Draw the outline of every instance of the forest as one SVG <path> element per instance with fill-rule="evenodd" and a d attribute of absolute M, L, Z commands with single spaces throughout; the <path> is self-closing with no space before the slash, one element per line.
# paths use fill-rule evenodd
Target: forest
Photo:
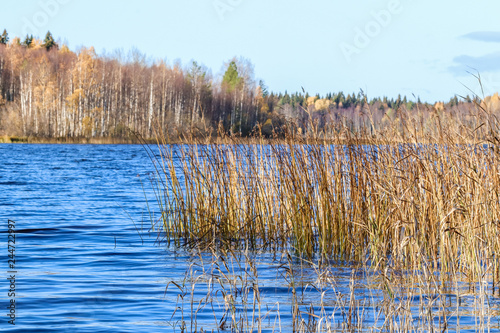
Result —
<path fill-rule="evenodd" d="M 118 51 L 111 55 L 98 55 L 92 47 L 82 47 L 75 52 L 56 42 L 49 31 L 43 40 L 31 36 L 10 38 L 5 29 L 0 37 L 0 135 L 7 136 L 39 138 L 125 138 L 136 132 L 144 138 L 155 138 L 157 128 L 170 135 L 189 133 L 212 134 L 221 132 L 242 136 L 260 133 L 266 136 L 276 135 L 284 124 L 293 122 L 297 131 L 304 133 L 313 125 L 320 129 L 341 126 L 356 130 L 371 122 L 373 126 L 381 128 L 397 118 L 399 110 L 404 109 L 424 115 L 449 113 L 447 115 L 466 119 L 473 104 L 478 102 L 476 97 L 453 98 L 447 103 L 430 104 L 421 102 L 419 97 L 375 98 L 368 99 L 362 91 L 346 94 L 340 92 L 324 95 L 310 95 L 304 90 L 293 93 L 270 92 L 263 81 L 255 78 L 252 62 L 242 57 L 227 60 L 221 75 L 213 75 L 210 69 L 194 61 L 184 66 L 178 61 L 170 64 L 163 60 L 151 60 L 138 51 L 132 51 L 125 56 Z"/>

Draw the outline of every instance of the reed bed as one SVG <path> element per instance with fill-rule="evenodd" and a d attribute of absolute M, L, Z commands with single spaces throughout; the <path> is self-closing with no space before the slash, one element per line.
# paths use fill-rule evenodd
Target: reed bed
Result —
<path fill-rule="evenodd" d="M 173 325 L 182 330 L 203 331 L 196 318 L 209 308 L 215 319 L 211 329 L 247 332 L 280 331 L 309 332 L 385 331 L 389 332 L 442 331 L 469 329 L 480 331 L 500 328 L 491 320 L 499 314 L 490 298 L 499 296 L 500 204 L 498 195 L 500 178 L 499 128 L 496 116 L 478 105 L 467 120 L 454 119 L 436 111 L 431 119 L 423 119 L 420 112 L 398 110 L 399 117 L 385 130 L 375 130 L 368 106 L 365 112 L 365 127 L 354 133 L 346 123 L 319 132 L 312 121 L 302 132 L 293 123 L 280 130 L 280 135 L 270 140 L 259 135 L 245 140 L 220 133 L 216 140 L 187 138 L 182 144 L 170 144 L 159 132 L 157 149 L 148 150 L 157 171 L 150 178 L 160 210 L 149 209 L 153 227 L 169 244 L 196 250 L 185 278 L 171 280 L 178 290 L 177 298 L 182 315 L 172 314 Z M 248 253 L 272 253 L 281 258 L 275 268 L 289 288 L 289 301 L 266 303 L 260 289 L 267 284 L 259 279 L 258 261 Z M 338 266 L 346 266 L 353 270 L 349 288 L 339 289 L 334 272 Z M 315 280 L 308 280 L 296 270 L 305 265 L 314 272 Z M 355 296 L 361 283 L 365 293 L 376 293 L 372 298 Z M 201 296 L 195 291 L 206 288 L 206 295 Z M 463 315 L 467 318 L 465 327 L 459 324 Z M 463 302 L 470 303 L 464 312 Z"/>
<path fill-rule="evenodd" d="M 389 131 L 372 132 L 368 124 L 365 132 L 352 133 L 345 126 L 329 133 L 312 133 L 300 137 L 289 127 L 282 140 L 267 142 L 261 136 L 241 145 L 238 138 L 223 136 L 212 143 L 168 144 L 165 140 L 158 143 L 159 152 L 153 157 L 157 170 L 153 183 L 161 215 L 152 218 L 168 240 L 180 244 L 203 243 L 218 239 L 237 247 L 265 248 L 275 250 L 293 248 L 297 253 L 306 257 L 317 255 L 340 262 L 361 263 L 368 259 L 372 268 L 390 266 L 403 270 L 421 268 L 423 259 L 444 274 L 464 274 L 475 282 L 486 269 L 496 285 L 500 269 L 497 254 L 500 248 L 499 156 L 495 140 L 496 127 L 490 118 L 477 116 L 477 128 L 468 128 L 461 124 L 446 124 L 444 119 L 436 116 L 434 123 L 426 122 L 435 132 L 416 125 L 419 121 L 408 115 Z"/>

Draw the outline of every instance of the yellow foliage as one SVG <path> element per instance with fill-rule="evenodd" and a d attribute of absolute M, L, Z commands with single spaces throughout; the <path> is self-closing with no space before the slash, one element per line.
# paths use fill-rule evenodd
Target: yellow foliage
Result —
<path fill-rule="evenodd" d="M 69 49 L 67 45 L 63 45 L 60 49 L 59 52 L 63 54 L 65 54 L 72 53 L 70 49 Z"/>
<path fill-rule="evenodd" d="M 89 136 L 91 136 L 93 128 L 93 122 L 94 122 L 92 117 L 87 116 L 82 119 L 82 126 L 83 134 L 88 137 Z"/>
<path fill-rule="evenodd" d="M 78 106 L 80 99 L 86 98 L 85 97 L 83 89 L 76 89 L 71 95 L 66 98 L 67 104 L 68 107 L 71 108 L 76 109 Z"/>
<path fill-rule="evenodd" d="M 483 101 L 481 103 L 481 107 L 488 112 L 495 112 L 500 111 L 500 98 L 498 93 L 496 93 L 492 96 L 489 96 L 485 97 Z"/>
<path fill-rule="evenodd" d="M 73 80 L 75 85 L 83 88 L 89 91 L 96 83 L 96 75 L 97 71 L 96 67 L 97 63 L 95 50 L 92 46 L 91 48 L 84 48 L 79 52 L 77 62 L 73 70 Z"/>
<path fill-rule="evenodd" d="M 42 46 L 43 42 L 41 40 L 34 38 L 31 43 L 29 48 L 34 49 L 40 49 Z"/>
<path fill-rule="evenodd" d="M 19 37 L 16 37 L 12 38 L 10 43 L 9 46 L 16 46 L 21 44 L 21 39 Z"/>
<path fill-rule="evenodd" d="M 272 121 L 269 117 L 264 124 L 261 129 L 261 132 L 263 135 L 268 137 L 272 135 L 273 131 L 273 126 Z"/>
<path fill-rule="evenodd" d="M 331 103 L 330 100 L 326 99 L 319 99 L 314 102 L 315 107 L 316 111 L 325 110 L 327 110 L 329 107 Z"/>
<path fill-rule="evenodd" d="M 103 108 L 101 107 L 96 107 L 92 110 L 92 114 L 95 115 L 99 115 L 103 112 Z"/>
<path fill-rule="evenodd" d="M 444 103 L 442 102 L 436 102 L 434 106 L 434 109 L 437 111 L 443 111 L 444 109 Z"/>
<path fill-rule="evenodd" d="M 316 96 L 311 96 L 309 97 L 308 97 L 306 101 L 308 107 L 309 106 L 315 104 L 315 102 L 317 98 Z"/>

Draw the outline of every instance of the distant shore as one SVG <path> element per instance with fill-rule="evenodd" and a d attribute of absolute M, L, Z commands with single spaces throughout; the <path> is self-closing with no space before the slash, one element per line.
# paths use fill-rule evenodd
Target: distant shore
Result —
<path fill-rule="evenodd" d="M 285 139 L 281 137 L 270 138 L 262 137 L 214 136 L 208 137 L 188 137 L 161 138 L 158 140 L 155 138 L 144 139 L 144 138 L 139 139 L 135 137 L 125 138 L 95 137 L 87 138 L 83 137 L 53 138 L 28 137 L 8 136 L 0 136 L 0 144 L 90 144 L 95 145 L 118 144 L 126 145 L 147 144 L 199 144 L 203 145 L 208 144 L 247 145 L 292 144 L 310 144 L 314 145 L 319 144 L 348 145 L 395 145 L 417 143 L 410 139 L 404 140 L 400 138 L 391 140 L 378 138 L 378 139 L 340 137 L 328 138 L 320 137 L 314 138 L 307 138 L 299 136 L 293 139 Z M 488 140 L 478 140 L 472 141 L 464 140 L 459 142 L 462 144 L 488 144 Z M 420 144 L 435 144 L 436 140 L 420 138 L 425 140 L 417 142 Z"/>
<path fill-rule="evenodd" d="M 78 137 L 70 137 L 50 138 L 28 137 L 6 136 L 0 136 L 0 143 L 27 144 L 140 144 L 141 142 L 136 138 L 102 138 L 96 137 L 92 138 Z M 148 139 L 144 141 L 147 143 L 156 143 L 156 139 Z"/>

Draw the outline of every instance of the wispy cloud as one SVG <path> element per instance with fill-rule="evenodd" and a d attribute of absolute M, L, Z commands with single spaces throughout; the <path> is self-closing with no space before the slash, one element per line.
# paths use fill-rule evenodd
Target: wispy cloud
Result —
<path fill-rule="evenodd" d="M 479 31 L 475 32 L 471 32 L 460 37 L 463 38 L 470 39 L 472 40 L 485 42 L 500 43 L 500 32 L 498 31 Z"/>
<path fill-rule="evenodd" d="M 457 75 L 469 75 L 466 71 L 478 71 L 479 73 L 488 72 L 493 72 L 500 71 L 500 52 L 496 52 L 482 56 L 476 57 L 465 55 L 461 55 L 453 59 L 454 65 L 449 68 L 451 72 Z"/>

